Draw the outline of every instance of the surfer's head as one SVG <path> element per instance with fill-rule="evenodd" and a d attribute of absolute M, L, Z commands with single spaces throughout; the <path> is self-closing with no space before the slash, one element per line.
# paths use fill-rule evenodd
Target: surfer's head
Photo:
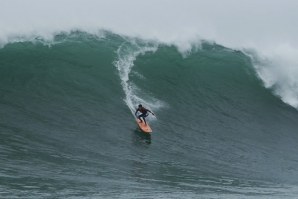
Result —
<path fill-rule="evenodd" d="M 140 108 L 143 106 L 140 104 L 137 106 Z"/>

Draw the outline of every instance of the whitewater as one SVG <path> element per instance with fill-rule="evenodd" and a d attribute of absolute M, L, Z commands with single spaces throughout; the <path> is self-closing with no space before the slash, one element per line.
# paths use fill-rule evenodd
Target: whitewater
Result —
<path fill-rule="evenodd" d="M 260 2 L 256 1 L 240 2 L 232 0 L 220 1 L 134 1 L 60 1 L 1 1 L 0 16 L 0 165 L 0 198 L 282 198 L 295 198 L 298 193 L 297 157 L 298 81 L 298 52 L 297 27 L 293 24 L 298 18 L 296 1 Z M 145 136 L 138 130 L 134 120 L 134 110 L 139 103 L 153 110 L 157 116 L 148 118 L 154 132 L 151 136 Z"/>

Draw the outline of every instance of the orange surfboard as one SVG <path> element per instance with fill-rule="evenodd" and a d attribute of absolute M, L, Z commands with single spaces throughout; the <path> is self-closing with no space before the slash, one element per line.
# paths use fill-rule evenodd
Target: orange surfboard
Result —
<path fill-rule="evenodd" d="M 140 122 L 138 119 L 136 121 L 138 125 L 142 132 L 143 131 L 145 133 L 151 133 L 152 131 L 151 127 L 149 126 L 148 122 L 147 122 L 146 126 L 144 122 Z"/>

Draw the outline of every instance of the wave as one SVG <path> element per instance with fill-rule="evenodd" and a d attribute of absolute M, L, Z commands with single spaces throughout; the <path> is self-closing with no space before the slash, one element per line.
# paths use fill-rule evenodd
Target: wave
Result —
<path fill-rule="evenodd" d="M 282 99 L 286 103 L 298 109 L 298 91 L 296 78 L 298 70 L 296 66 L 298 65 L 296 58 L 297 52 L 296 48 L 291 45 L 282 44 L 273 50 L 253 48 L 241 48 L 237 47 L 234 49 L 239 50 L 248 56 L 251 60 L 258 76 L 263 82 L 265 87 L 272 90 L 274 94 Z M 151 51 L 154 51 L 154 48 L 160 44 L 172 46 L 170 45 L 175 45 L 182 55 L 187 58 L 188 54 L 201 48 L 202 43 L 206 42 L 212 44 L 219 45 L 210 40 L 204 40 L 194 37 L 192 39 L 178 40 L 165 40 L 160 38 L 156 40 L 150 39 L 149 40 L 139 39 L 138 40 L 143 40 L 143 47 L 137 46 L 136 42 L 133 41 L 135 37 L 120 34 L 122 38 L 126 38 L 127 42 L 136 47 L 131 47 L 130 52 L 135 48 L 136 52 L 125 56 L 121 55 L 121 49 L 119 49 L 119 60 L 115 62 L 118 69 L 121 70 L 121 59 L 131 59 L 130 64 L 132 66 L 133 58 L 139 54 L 142 54 L 152 48 Z M 63 31 L 59 33 L 55 31 L 28 33 L 21 34 L 17 33 L 6 35 L 5 38 L 0 39 L 0 41 L 2 48 L 9 43 L 25 42 L 42 43 L 49 46 L 63 42 L 63 38 L 68 40 L 75 35 L 74 32 L 82 32 L 78 29 L 71 28 L 67 31 Z M 110 31 L 106 31 L 102 29 L 89 29 L 87 34 L 91 33 L 92 37 L 101 38 L 105 38 Z M 147 42 L 152 43 L 148 46 L 144 47 Z M 125 71 L 120 71 L 120 75 L 124 75 Z M 124 66 L 125 70 L 131 67 Z M 136 48 L 140 48 L 138 53 Z M 128 89 L 128 85 L 126 85 L 126 90 Z M 144 101 L 140 99 L 136 101 Z M 127 46 L 122 48 L 128 48 Z M 123 51 L 129 51 L 124 49 Z M 125 77 L 121 77 L 122 80 Z"/>

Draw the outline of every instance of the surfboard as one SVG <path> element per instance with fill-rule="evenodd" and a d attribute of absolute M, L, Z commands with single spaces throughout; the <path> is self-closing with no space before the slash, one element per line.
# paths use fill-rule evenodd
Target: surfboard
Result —
<path fill-rule="evenodd" d="M 148 122 L 147 122 L 146 126 L 144 122 L 141 122 L 137 119 L 136 121 L 138 125 L 142 132 L 147 133 L 151 133 L 152 131 L 151 127 L 149 126 Z"/>

